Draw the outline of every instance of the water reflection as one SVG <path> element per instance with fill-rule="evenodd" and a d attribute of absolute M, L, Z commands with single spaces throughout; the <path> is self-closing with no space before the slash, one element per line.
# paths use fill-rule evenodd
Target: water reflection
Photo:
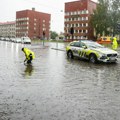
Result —
<path fill-rule="evenodd" d="M 24 75 L 25 77 L 32 76 L 34 69 L 33 65 L 32 64 L 28 64 L 24 66 L 26 66 L 26 67 L 24 71 L 25 74 Z"/>
<path fill-rule="evenodd" d="M 105 64 L 101 63 L 97 64 L 92 64 L 88 61 L 80 60 L 76 58 L 72 60 L 67 58 L 66 53 L 63 51 L 51 49 L 49 48 L 56 48 L 56 43 L 50 43 L 49 47 L 43 47 L 42 44 L 37 45 L 35 44 L 29 46 L 21 44 L 13 44 L 8 42 L 0 41 L 0 49 L 1 53 L 0 58 L 0 69 L 1 67 L 0 75 L 1 79 L 0 80 L 0 117 L 7 119 L 17 120 L 21 119 L 22 120 L 27 119 L 44 120 L 62 119 L 70 120 L 68 119 L 75 120 L 84 120 L 82 119 L 91 120 L 119 120 L 120 116 L 119 112 L 120 100 L 120 57 L 117 64 Z M 25 55 L 21 52 L 21 48 L 25 46 L 29 47 L 36 53 L 36 57 L 32 65 L 24 65 L 23 62 Z M 59 43 L 58 48 L 63 50 L 64 43 Z"/>

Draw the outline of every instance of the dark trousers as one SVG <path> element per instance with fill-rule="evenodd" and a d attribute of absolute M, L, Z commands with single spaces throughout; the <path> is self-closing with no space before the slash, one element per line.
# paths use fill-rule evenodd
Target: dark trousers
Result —
<path fill-rule="evenodd" d="M 29 55 L 30 59 L 28 61 L 27 59 L 27 64 L 30 64 L 32 60 L 32 54 Z"/>

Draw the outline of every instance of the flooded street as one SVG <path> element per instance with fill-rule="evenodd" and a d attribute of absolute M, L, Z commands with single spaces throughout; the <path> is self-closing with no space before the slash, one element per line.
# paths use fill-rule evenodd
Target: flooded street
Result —
<path fill-rule="evenodd" d="M 45 46 L 43 47 L 42 43 L 32 43 L 32 45 L 26 45 L 1 41 L 0 42 L 0 95 L 0 120 L 120 120 L 120 57 L 117 64 L 101 64 L 103 63 L 95 64 L 89 63 L 88 61 L 84 61 L 76 59 L 71 60 L 67 59 L 65 51 L 65 43 L 58 43 L 58 45 L 55 43 L 45 43 Z M 26 66 L 23 62 L 25 58 L 24 54 L 21 50 L 22 47 L 27 47 L 34 51 L 36 56 L 35 60 L 33 60 L 32 65 Z M 51 49 L 57 47 L 62 50 Z M 119 51 L 120 55 L 120 49 Z"/>

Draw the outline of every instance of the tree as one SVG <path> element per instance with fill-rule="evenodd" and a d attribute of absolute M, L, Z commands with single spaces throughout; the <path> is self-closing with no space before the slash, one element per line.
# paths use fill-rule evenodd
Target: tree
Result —
<path fill-rule="evenodd" d="M 113 36 L 118 33 L 117 28 L 117 24 L 120 23 L 120 0 L 111 0 L 111 4 L 110 11 L 111 14 L 110 15 L 111 19 L 110 17 L 111 23 L 111 28 L 113 31 L 112 32 Z"/>
<path fill-rule="evenodd" d="M 109 17 L 110 19 L 109 10 L 109 0 L 98 0 L 99 4 L 98 2 L 96 10 L 94 10 L 93 15 L 91 17 L 91 21 L 90 21 L 95 30 L 96 34 L 96 37 L 98 34 L 103 35 L 109 35 L 109 30 L 108 29 L 110 25 Z"/>
<path fill-rule="evenodd" d="M 120 0 L 98 0 L 98 4 L 96 10 L 94 10 L 94 14 L 91 17 L 91 23 L 94 28 L 96 32 L 96 37 L 98 34 L 103 35 L 111 35 L 113 36 L 119 33 L 118 32 L 117 26 L 119 22 L 120 24 Z"/>
<path fill-rule="evenodd" d="M 58 35 L 57 32 L 53 31 L 49 32 L 51 33 L 51 39 L 55 39 Z"/>

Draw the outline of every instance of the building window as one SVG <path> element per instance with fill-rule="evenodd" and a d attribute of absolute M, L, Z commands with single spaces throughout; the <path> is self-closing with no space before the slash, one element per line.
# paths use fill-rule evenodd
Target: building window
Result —
<path fill-rule="evenodd" d="M 81 19 L 82 21 L 81 17 L 78 17 L 79 22 Z"/>
<path fill-rule="evenodd" d="M 88 12 L 90 11 L 86 10 L 86 14 L 90 13 Z"/>
<path fill-rule="evenodd" d="M 28 16 L 26 19 L 27 20 L 29 20 Z"/>
<path fill-rule="evenodd" d="M 86 27 L 86 24 L 84 22 L 83 26 Z"/>
<path fill-rule="evenodd" d="M 45 27 L 45 24 L 43 24 L 43 27 Z"/>
<path fill-rule="evenodd" d="M 76 27 L 78 27 L 78 24 L 76 24 Z"/>
<path fill-rule="evenodd" d="M 81 14 L 81 11 L 78 11 L 78 14 Z"/>
<path fill-rule="evenodd" d="M 42 21 L 45 22 L 45 20 Z"/>
<path fill-rule="evenodd" d="M 79 30 L 76 30 L 76 33 L 79 33 Z"/>
<path fill-rule="evenodd" d="M 77 12 L 75 10 L 74 15 L 77 15 Z"/>
<path fill-rule="evenodd" d="M 86 30 L 83 30 L 83 33 L 86 33 Z"/>
<path fill-rule="evenodd" d="M 69 11 L 67 14 L 68 15 L 70 15 Z"/>
<path fill-rule="evenodd" d="M 86 20 L 88 20 L 88 17 L 86 17 Z"/>

